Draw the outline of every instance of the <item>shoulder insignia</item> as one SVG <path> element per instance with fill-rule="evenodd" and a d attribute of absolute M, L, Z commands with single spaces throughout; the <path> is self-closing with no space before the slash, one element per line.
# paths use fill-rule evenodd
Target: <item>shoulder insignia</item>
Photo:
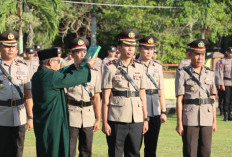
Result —
<path fill-rule="evenodd" d="M 133 61 L 140 64 L 142 64 L 142 62 L 140 60 L 136 59 Z"/>
<path fill-rule="evenodd" d="M 214 71 L 214 70 L 208 67 L 204 66 L 206 70 L 213 71 Z"/>
<path fill-rule="evenodd" d="M 159 64 L 162 65 L 162 63 L 158 60 L 153 60 L 154 62 Z"/>
<path fill-rule="evenodd" d="M 114 59 L 114 60 L 107 62 L 106 65 L 108 66 L 112 64 L 114 64 L 118 62 L 118 59 Z"/>
<path fill-rule="evenodd" d="M 178 68 L 177 71 L 185 70 L 183 69 L 186 67 L 180 67 L 182 68 Z"/>
<path fill-rule="evenodd" d="M 19 63 L 26 65 L 27 65 L 27 63 L 19 59 L 15 60 Z"/>

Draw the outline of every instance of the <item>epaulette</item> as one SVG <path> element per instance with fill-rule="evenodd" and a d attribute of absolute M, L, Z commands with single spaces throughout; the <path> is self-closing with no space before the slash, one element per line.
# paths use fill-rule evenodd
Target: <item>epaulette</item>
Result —
<path fill-rule="evenodd" d="M 27 65 L 27 63 L 19 59 L 17 59 L 15 60 L 19 63 L 23 63 L 21 64 Z"/>
<path fill-rule="evenodd" d="M 214 71 L 214 70 L 208 67 L 204 66 L 206 70 L 213 71 Z"/>
<path fill-rule="evenodd" d="M 162 65 L 162 63 L 158 60 L 153 60 L 154 62 L 159 64 Z"/>
<path fill-rule="evenodd" d="M 140 64 L 142 64 L 142 62 L 140 60 L 136 59 L 133 61 Z"/>
<path fill-rule="evenodd" d="M 107 63 L 105 64 L 108 66 L 112 64 L 114 64 L 118 62 L 118 59 L 113 59 L 115 60 L 110 61 Z"/>
<path fill-rule="evenodd" d="M 185 67 L 180 67 L 182 68 L 178 68 L 177 71 L 184 70 Z"/>

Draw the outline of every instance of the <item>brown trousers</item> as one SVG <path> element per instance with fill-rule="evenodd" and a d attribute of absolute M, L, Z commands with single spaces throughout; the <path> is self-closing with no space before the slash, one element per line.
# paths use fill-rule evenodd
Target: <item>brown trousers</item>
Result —
<path fill-rule="evenodd" d="M 22 126 L 12 127 L 4 126 L 0 126 L 0 156 L 3 157 L 22 157 L 23 153 L 24 144 L 25 134 L 25 125 L 20 125 Z"/>
<path fill-rule="evenodd" d="M 212 134 L 212 127 L 210 126 L 184 126 L 184 135 L 182 136 L 183 146 L 183 156 L 186 157 L 210 157 L 211 152 Z"/>
<path fill-rule="evenodd" d="M 78 128 L 74 127 L 70 127 L 70 157 L 75 157 L 76 155 L 77 138 L 79 137 L 79 143 L 78 147 L 79 153 L 79 157 L 90 157 L 92 156 L 92 152 L 93 134 L 93 127 Z"/>

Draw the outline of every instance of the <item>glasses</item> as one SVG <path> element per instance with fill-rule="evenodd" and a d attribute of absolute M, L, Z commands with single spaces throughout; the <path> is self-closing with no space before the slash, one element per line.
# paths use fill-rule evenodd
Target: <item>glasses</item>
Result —
<path fill-rule="evenodd" d="M 60 59 L 52 59 L 53 61 L 57 61 L 59 64 L 61 62 Z"/>

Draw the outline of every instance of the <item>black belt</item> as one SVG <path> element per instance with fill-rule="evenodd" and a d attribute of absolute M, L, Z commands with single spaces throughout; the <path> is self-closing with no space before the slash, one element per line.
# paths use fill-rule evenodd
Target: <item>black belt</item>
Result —
<path fill-rule="evenodd" d="M 225 77 L 224 76 L 224 80 L 231 80 L 231 78 Z"/>
<path fill-rule="evenodd" d="M 85 107 L 90 106 L 93 104 L 90 102 L 79 101 L 73 100 L 68 100 L 69 104 L 73 106 L 77 106 L 82 108 Z"/>
<path fill-rule="evenodd" d="M 193 104 L 197 105 L 208 104 L 213 104 L 214 103 L 214 99 L 204 98 L 206 99 L 185 99 L 184 102 L 186 104 Z"/>
<path fill-rule="evenodd" d="M 158 94 L 158 89 L 146 89 L 146 94 L 149 95 Z"/>
<path fill-rule="evenodd" d="M 24 99 L 12 100 L 14 99 L 7 99 L 9 100 L 5 101 L 0 100 L 0 106 L 5 106 L 14 107 L 24 104 Z"/>
<path fill-rule="evenodd" d="M 114 97 L 115 96 L 119 96 L 132 97 L 139 97 L 139 91 L 112 91 Z"/>

